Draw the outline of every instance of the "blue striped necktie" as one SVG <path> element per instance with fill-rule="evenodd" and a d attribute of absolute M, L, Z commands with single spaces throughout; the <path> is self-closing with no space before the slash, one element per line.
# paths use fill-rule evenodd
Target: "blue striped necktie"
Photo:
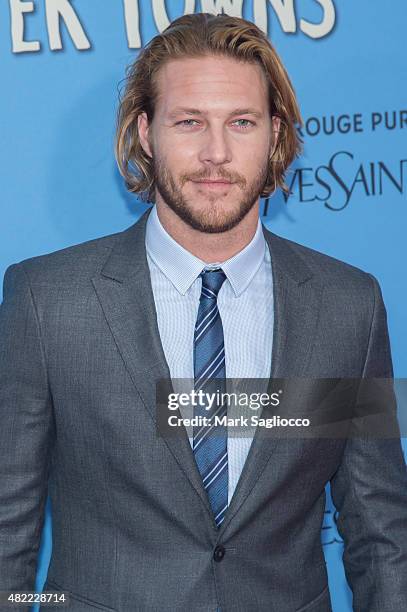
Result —
<path fill-rule="evenodd" d="M 218 293 L 226 277 L 223 271 L 219 268 L 215 270 L 204 270 L 200 275 L 202 279 L 202 286 L 198 313 L 194 335 L 194 385 L 195 391 L 202 390 L 206 393 L 225 392 L 225 381 L 226 373 L 223 328 L 217 304 Z M 193 427 L 193 450 L 196 462 L 214 514 L 215 521 L 218 527 L 222 522 L 227 509 L 228 501 L 228 465 L 227 442 L 227 427 L 223 425 L 215 425 L 212 421 L 211 425 Z M 204 416 L 213 420 L 215 414 L 221 417 L 226 415 L 227 411 L 226 406 L 215 401 L 211 409 L 207 410 L 205 405 L 198 403 L 194 408 L 194 416 Z"/>

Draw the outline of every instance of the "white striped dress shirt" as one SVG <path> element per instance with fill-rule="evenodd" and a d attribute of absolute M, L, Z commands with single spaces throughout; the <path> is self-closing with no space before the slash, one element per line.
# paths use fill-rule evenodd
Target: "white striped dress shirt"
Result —
<path fill-rule="evenodd" d="M 171 237 L 161 224 L 154 205 L 147 220 L 146 235 L 146 248 L 159 330 L 164 353 L 169 368 L 171 379 L 194 379 L 193 349 L 194 345 L 194 329 L 197 317 L 201 290 L 201 280 L 198 276 L 204 268 L 221 267 L 227 277 L 219 292 L 217 302 L 223 326 L 224 337 L 226 378 L 255 378 L 268 379 L 270 375 L 274 315 L 272 274 L 270 252 L 264 237 L 260 218 L 254 237 L 246 247 L 226 261 L 207 264 L 189 252 Z M 250 448 L 252 437 L 239 437 L 228 435 L 228 503 L 230 503 Z M 189 430 L 189 439 L 192 447 L 192 430 Z"/>

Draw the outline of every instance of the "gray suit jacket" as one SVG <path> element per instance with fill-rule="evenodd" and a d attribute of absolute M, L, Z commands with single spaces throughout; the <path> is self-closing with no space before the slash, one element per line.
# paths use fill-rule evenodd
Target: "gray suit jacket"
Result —
<path fill-rule="evenodd" d="M 223 524 L 217 529 L 186 434 L 166 439 L 156 436 L 155 381 L 170 376 L 161 344 L 144 243 L 147 213 L 127 230 L 9 266 L 4 277 L 4 299 L 0 311 L 0 590 L 33 590 L 47 491 L 51 498 L 53 522 L 53 549 L 45 590 L 70 592 L 70 610 L 214 612 L 220 605 L 222 612 L 329 612 L 331 608 L 321 537 L 325 500 L 324 487 L 329 480 L 340 518 L 338 527 L 345 542 L 344 565 L 354 596 L 355 612 L 399 612 L 407 610 L 407 485 L 406 469 L 399 439 L 279 439 L 257 433 Z M 274 281 L 275 319 L 271 377 L 390 377 L 392 370 L 385 311 L 378 282 L 370 274 L 264 230 L 271 254 Z"/>

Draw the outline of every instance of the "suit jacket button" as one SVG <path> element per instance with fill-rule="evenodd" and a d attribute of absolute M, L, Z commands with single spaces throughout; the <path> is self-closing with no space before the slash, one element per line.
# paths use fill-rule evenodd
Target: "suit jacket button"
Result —
<path fill-rule="evenodd" d="M 216 562 L 221 562 L 224 557 L 226 552 L 224 547 L 219 545 L 218 547 L 217 545 L 214 551 L 213 557 Z"/>

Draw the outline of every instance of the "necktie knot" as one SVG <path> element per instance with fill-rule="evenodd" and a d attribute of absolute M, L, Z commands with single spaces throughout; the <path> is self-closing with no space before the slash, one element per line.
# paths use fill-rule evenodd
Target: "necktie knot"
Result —
<path fill-rule="evenodd" d="M 225 274 L 221 268 L 219 268 L 212 270 L 206 270 L 202 271 L 200 275 L 202 278 L 202 294 L 206 297 L 210 299 L 216 299 L 219 291 L 222 285 L 226 278 Z"/>

